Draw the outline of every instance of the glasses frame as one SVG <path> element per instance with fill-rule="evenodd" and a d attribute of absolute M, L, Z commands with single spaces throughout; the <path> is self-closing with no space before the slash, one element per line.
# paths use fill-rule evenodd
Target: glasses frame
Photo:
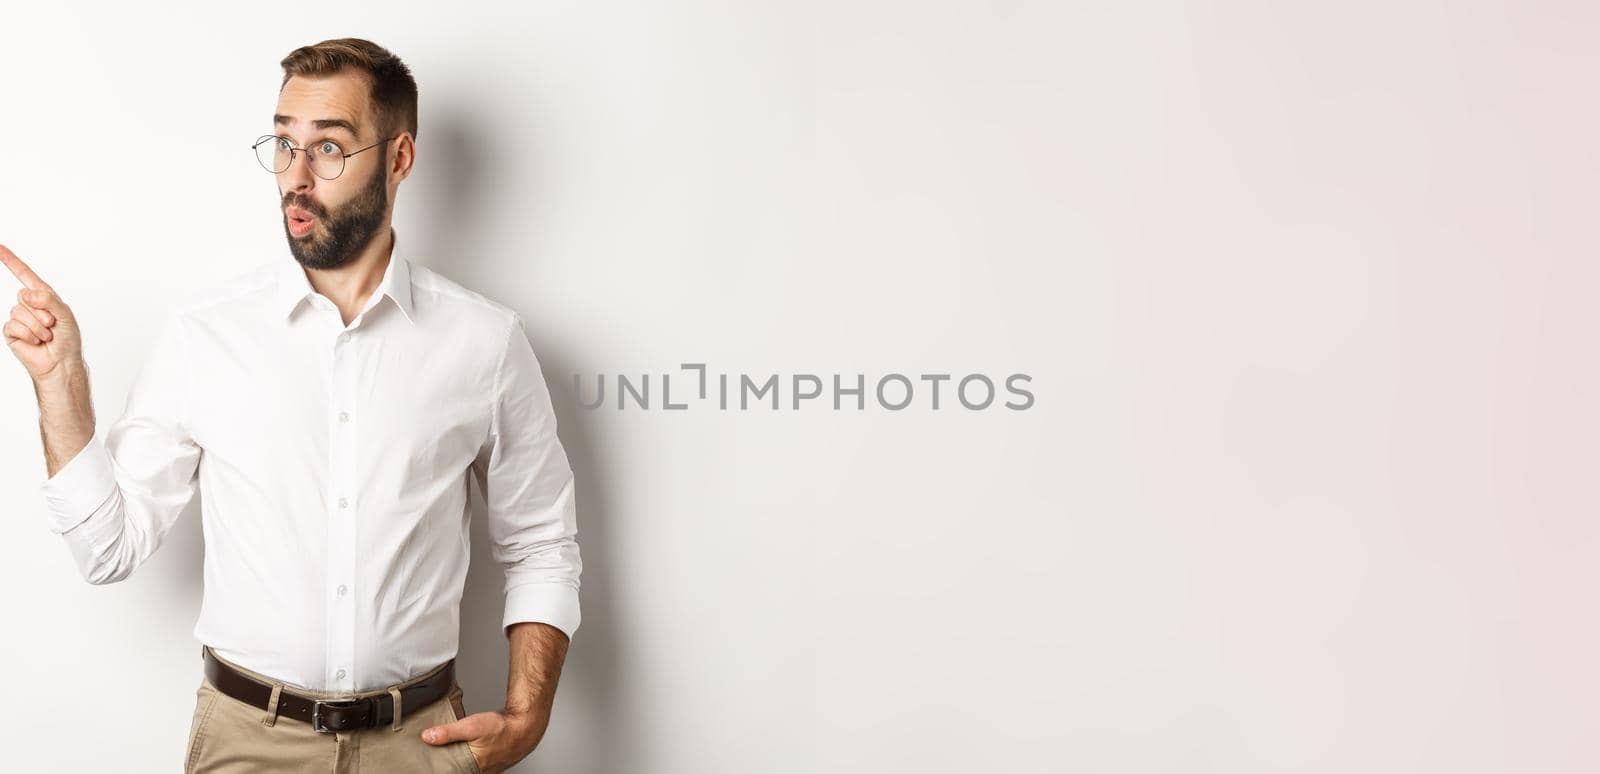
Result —
<path fill-rule="evenodd" d="M 323 180 L 334 180 L 341 176 L 347 165 L 346 161 L 349 157 L 386 143 L 402 136 L 404 133 L 395 135 L 354 151 L 343 152 L 338 156 L 340 163 L 339 170 L 331 177 L 325 177 L 315 172 L 315 165 L 309 161 L 310 153 L 307 148 L 294 146 L 292 138 L 273 134 L 264 135 L 260 137 L 252 144 L 251 148 L 262 167 L 273 174 L 282 174 L 292 168 L 296 157 L 296 152 L 307 155 L 309 168 L 312 174 Z M 262 161 L 257 147 L 270 140 L 282 140 L 290 143 L 290 163 L 281 170 L 275 170 L 268 166 Z M 338 146 L 337 140 L 322 140 L 318 142 L 332 142 Z"/>

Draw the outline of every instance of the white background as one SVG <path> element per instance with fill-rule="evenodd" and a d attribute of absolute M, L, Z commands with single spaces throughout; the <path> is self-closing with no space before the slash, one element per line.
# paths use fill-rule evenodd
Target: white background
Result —
<path fill-rule="evenodd" d="M 1596 494 L 1581 482 L 1597 461 L 1594 350 L 1595 13 L 1576 4 L 954 3 L 874 3 L 413 3 L 137 6 L 8 5 L 0 35 L 0 238 L 61 291 L 83 322 L 100 426 L 110 423 L 168 305 L 285 248 L 275 186 L 247 149 L 269 127 L 283 56 L 296 46 L 346 34 L 374 39 L 408 61 L 422 89 L 417 169 L 399 192 L 396 228 L 414 260 L 521 311 L 556 398 L 562 436 L 577 474 L 584 607 L 545 742 L 521 770 L 552 773 L 1573 771 L 1593 769 L 1600 630 L 1593 622 Z M 191 630 L 199 605 L 201 545 L 193 506 L 154 558 L 123 584 L 87 586 L 44 521 L 35 398 L 20 364 L 0 384 L 0 473 L 8 525 L 0 547 L 3 768 L 20 771 L 173 771 L 179 769 L 200 665 Z M 578 411 L 571 375 L 662 374 L 688 361 L 733 374 L 1031 373 L 1031 411 L 904 410 Z M 498 707 L 505 675 L 499 574 L 477 532 L 461 652 L 469 711 Z"/>

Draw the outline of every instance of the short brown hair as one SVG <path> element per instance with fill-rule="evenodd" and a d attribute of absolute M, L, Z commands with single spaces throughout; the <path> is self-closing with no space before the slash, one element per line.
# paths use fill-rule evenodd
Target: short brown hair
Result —
<path fill-rule="evenodd" d="M 415 139 L 417 132 L 417 86 L 407 65 L 388 50 L 368 40 L 357 38 L 339 38 L 297 48 L 281 61 L 285 76 L 279 90 L 294 76 L 319 77 L 331 76 L 346 68 L 354 68 L 366 75 L 370 86 L 369 97 L 376 119 L 380 137 L 392 136 L 405 129 Z"/>

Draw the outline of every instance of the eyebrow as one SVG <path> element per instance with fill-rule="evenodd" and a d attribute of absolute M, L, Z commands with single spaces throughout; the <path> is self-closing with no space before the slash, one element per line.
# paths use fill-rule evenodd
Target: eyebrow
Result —
<path fill-rule="evenodd" d="M 316 119 L 311 122 L 316 129 L 345 129 L 353 138 L 359 136 L 356 126 L 351 122 L 343 119 L 334 118 L 330 119 Z M 294 117 L 275 113 L 274 120 L 275 125 L 285 125 L 295 122 Z"/>

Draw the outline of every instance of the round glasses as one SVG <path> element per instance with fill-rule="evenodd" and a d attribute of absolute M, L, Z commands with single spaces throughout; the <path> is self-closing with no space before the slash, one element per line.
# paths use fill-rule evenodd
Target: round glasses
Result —
<path fill-rule="evenodd" d="M 283 173 L 291 166 L 296 152 L 306 154 L 311 171 L 318 177 L 327 180 L 333 180 L 342 174 L 348 157 L 383 144 L 400 136 L 396 135 L 360 149 L 346 153 L 339 144 L 331 140 L 322 140 L 307 148 L 294 147 L 290 139 L 275 135 L 263 135 L 251 146 L 262 167 L 275 174 Z"/>

